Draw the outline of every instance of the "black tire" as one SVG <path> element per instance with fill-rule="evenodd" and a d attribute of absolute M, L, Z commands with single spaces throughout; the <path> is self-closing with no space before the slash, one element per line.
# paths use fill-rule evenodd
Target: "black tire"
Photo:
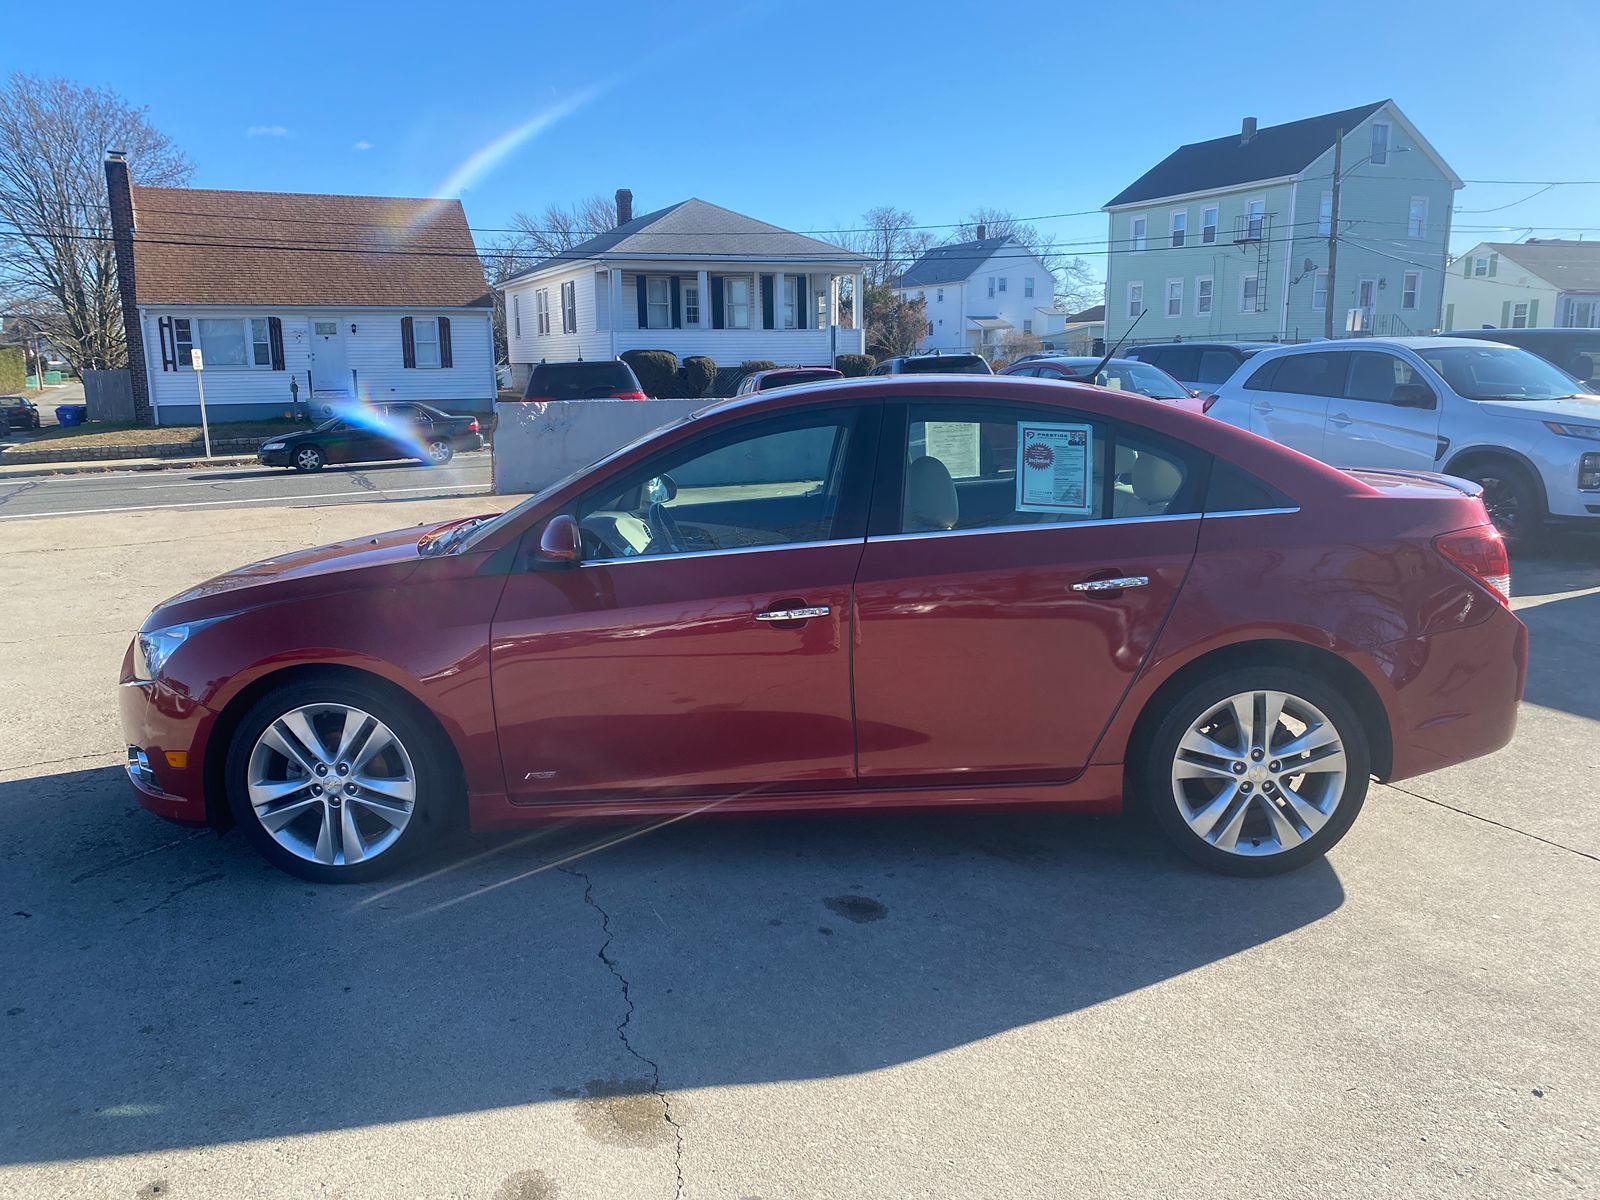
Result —
<path fill-rule="evenodd" d="M 382 686 L 332 677 L 292 682 L 271 690 L 251 707 L 233 731 L 225 763 L 226 796 L 236 824 L 265 859 L 286 872 L 319 883 L 365 882 L 386 875 L 445 836 L 459 808 L 460 790 L 453 752 L 434 727 Z M 357 708 L 385 724 L 404 748 L 413 769 L 416 795 L 409 821 L 391 845 L 363 862 L 329 866 L 301 856 L 280 844 L 264 827 L 250 800 L 247 775 L 252 751 L 265 729 L 281 716 L 305 705 L 336 704 Z"/>
<path fill-rule="evenodd" d="M 291 461 L 295 470 L 302 472 L 316 472 L 322 470 L 325 464 L 325 458 L 322 451 L 316 446 L 297 447 L 291 454 Z"/>
<path fill-rule="evenodd" d="M 453 459 L 454 449 L 448 441 L 436 438 L 430 441 L 427 446 L 428 456 L 422 460 L 424 466 L 437 467 L 446 465 Z"/>
<path fill-rule="evenodd" d="M 1277 665 L 1228 669 L 1194 684 L 1164 703 L 1150 735 L 1137 750 L 1130 777 L 1136 792 L 1134 799 L 1145 804 L 1156 825 L 1183 854 L 1210 870 L 1231 875 L 1261 877 L 1292 871 L 1321 857 L 1344 836 L 1359 813 L 1370 785 L 1371 753 L 1366 729 L 1348 700 L 1335 687 L 1301 670 Z M 1179 806 L 1173 774 L 1180 742 L 1193 724 L 1231 696 L 1260 691 L 1282 692 L 1314 706 L 1333 726 L 1343 744 L 1346 766 L 1342 789 L 1322 827 L 1295 845 L 1270 854 L 1232 853 L 1209 843 L 1191 828 Z M 1266 815 L 1257 808 L 1246 818 L 1245 829 L 1271 828 Z M 1241 835 L 1238 841 L 1259 847 L 1261 840 Z M 1254 794 L 1257 805 L 1263 802 L 1262 792 Z"/>
<path fill-rule="evenodd" d="M 1511 460 L 1489 459 L 1479 461 L 1463 472 L 1463 476 L 1484 488 L 1483 501 L 1491 519 L 1509 545 L 1525 551 L 1540 548 L 1547 538 L 1547 509 L 1542 485 L 1524 466 Z"/>

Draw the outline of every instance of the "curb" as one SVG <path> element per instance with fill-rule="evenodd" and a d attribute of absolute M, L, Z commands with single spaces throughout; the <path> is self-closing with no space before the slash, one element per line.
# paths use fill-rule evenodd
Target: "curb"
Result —
<path fill-rule="evenodd" d="M 258 463 L 254 454 L 248 456 L 179 458 L 170 460 L 148 461 L 109 459 L 91 462 L 74 462 L 6 465 L 0 458 L 0 479 L 58 476 L 126 471 L 137 472 L 239 466 Z"/>

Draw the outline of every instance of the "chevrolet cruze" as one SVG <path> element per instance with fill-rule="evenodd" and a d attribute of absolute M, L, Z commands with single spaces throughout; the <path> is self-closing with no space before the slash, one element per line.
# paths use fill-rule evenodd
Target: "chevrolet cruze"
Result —
<path fill-rule="evenodd" d="M 206 581 L 159 606 L 144 623 L 123 660 L 120 695 L 130 781 L 144 806 L 173 821 L 237 828 L 274 864 L 315 881 L 365 880 L 426 849 L 453 820 L 492 830 L 558 819 L 976 807 L 1109 813 L 1136 801 L 1183 852 L 1214 870 L 1264 876 L 1323 855 L 1355 821 L 1372 778 L 1398 780 L 1492 751 L 1511 738 L 1526 665 L 1526 630 L 1510 611 L 1507 554 L 1472 484 L 1422 472 L 1342 472 L 1210 418 L 1096 387 L 1000 377 L 906 376 L 805 386 L 714 406 L 625 448 L 503 513 L 285 554 Z"/>

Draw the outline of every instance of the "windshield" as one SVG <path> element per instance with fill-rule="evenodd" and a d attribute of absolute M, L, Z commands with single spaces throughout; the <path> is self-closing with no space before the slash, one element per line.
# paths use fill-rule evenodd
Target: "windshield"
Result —
<path fill-rule="evenodd" d="M 943 355 L 939 356 L 905 359 L 902 365 L 902 373 L 954 373 L 991 374 L 992 372 L 986 360 L 976 355 Z"/>
<path fill-rule="evenodd" d="M 1542 401 L 1566 397 L 1586 390 L 1576 379 L 1530 352 L 1512 347 L 1463 346 L 1429 349 L 1419 353 L 1457 394 L 1472 400 L 1515 400 Z"/>
<path fill-rule="evenodd" d="M 1119 390 L 1132 391 L 1148 397 L 1160 399 L 1176 399 L 1187 398 L 1189 393 L 1163 371 L 1148 364 L 1136 362 L 1130 362 L 1123 364 L 1108 364 L 1095 381 L 1100 385 Z"/>
<path fill-rule="evenodd" d="M 322 432 L 331 431 L 342 426 L 344 418 L 335 416 L 324 421 L 313 428 L 312 432 Z"/>
<path fill-rule="evenodd" d="M 617 392 L 636 392 L 640 387 L 628 366 L 621 362 L 602 361 L 566 363 L 540 364 L 532 372 L 525 393 L 525 399 L 549 398 L 558 400 L 605 397 Z"/>
<path fill-rule="evenodd" d="M 838 378 L 840 374 L 836 370 L 820 370 L 813 371 L 798 371 L 766 377 L 760 381 L 760 390 L 773 390 L 778 388 Z"/>

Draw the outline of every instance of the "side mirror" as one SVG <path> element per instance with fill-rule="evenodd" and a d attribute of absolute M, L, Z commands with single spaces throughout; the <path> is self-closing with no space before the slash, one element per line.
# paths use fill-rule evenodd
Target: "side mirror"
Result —
<path fill-rule="evenodd" d="M 560 566 L 575 565 L 581 560 L 581 538 L 578 524 L 571 515 L 562 513 L 552 517 L 541 533 L 536 559 L 541 564 Z"/>
<path fill-rule="evenodd" d="M 1188 389 L 1189 398 L 1201 398 L 1204 394 L 1203 389 L 1197 388 L 1192 388 Z"/>
<path fill-rule="evenodd" d="M 663 474 L 652 478 L 645 485 L 645 496 L 647 501 L 652 504 L 662 504 L 669 503 L 676 498 L 678 491 L 677 486 L 670 475 Z"/>
<path fill-rule="evenodd" d="M 1428 410 L 1435 408 L 1435 398 L 1433 392 L 1426 385 L 1410 383 L 1396 385 L 1391 395 L 1390 402 L 1393 406 Z"/>

